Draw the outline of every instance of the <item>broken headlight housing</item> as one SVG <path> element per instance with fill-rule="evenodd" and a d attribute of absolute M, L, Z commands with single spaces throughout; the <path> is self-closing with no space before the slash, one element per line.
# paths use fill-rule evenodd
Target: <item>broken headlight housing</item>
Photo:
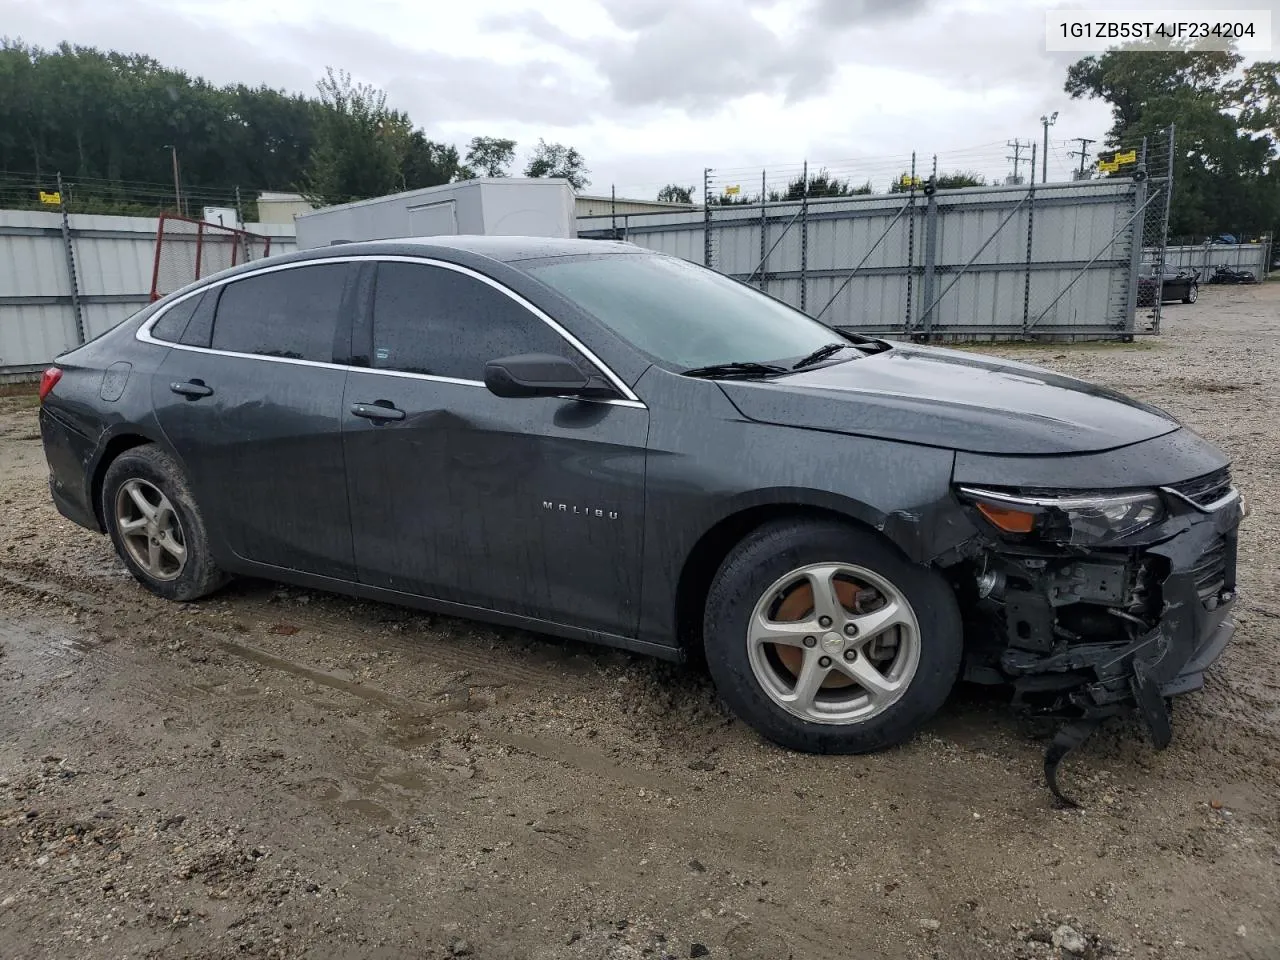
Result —
<path fill-rule="evenodd" d="M 959 492 L 993 526 L 1004 534 L 1016 537 L 1086 545 L 1099 545 L 1120 541 L 1162 520 L 1165 515 L 1164 503 L 1156 491 L 1134 491 L 1122 493 L 1094 494 L 1032 495 L 989 489 L 962 487 Z"/>

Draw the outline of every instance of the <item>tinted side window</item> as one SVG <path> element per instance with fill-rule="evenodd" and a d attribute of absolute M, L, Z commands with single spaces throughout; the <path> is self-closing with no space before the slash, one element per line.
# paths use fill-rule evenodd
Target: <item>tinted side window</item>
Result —
<path fill-rule="evenodd" d="M 345 262 L 281 270 L 229 283 L 224 287 L 217 306 L 211 343 L 213 349 L 269 356 L 331 362 L 337 321 L 340 312 L 347 271 Z"/>
<path fill-rule="evenodd" d="M 150 330 L 151 337 L 168 342 L 178 342 L 186 328 L 189 321 L 205 294 L 201 293 L 190 297 L 166 309 Z"/>
<path fill-rule="evenodd" d="M 208 348 L 210 344 L 215 310 L 222 290 L 221 286 L 210 289 L 204 294 L 182 333 L 178 342 L 187 345 Z"/>
<path fill-rule="evenodd" d="M 558 333 L 516 301 L 474 277 L 439 267 L 394 262 L 379 264 L 375 290 L 373 318 L 373 367 L 477 381 L 483 380 L 483 366 L 490 360 L 517 354 L 546 353 L 563 356 L 583 364 L 583 358 Z"/>

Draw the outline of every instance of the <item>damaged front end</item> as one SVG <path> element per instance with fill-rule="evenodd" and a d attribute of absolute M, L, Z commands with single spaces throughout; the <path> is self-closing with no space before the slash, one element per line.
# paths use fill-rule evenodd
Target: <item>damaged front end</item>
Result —
<path fill-rule="evenodd" d="M 1137 709 L 1159 749 L 1172 738 L 1167 698 L 1202 687 L 1204 670 L 1220 655 L 1235 629 L 1228 616 L 1236 594 L 1237 529 L 1246 509 L 1226 467 L 1183 483 L 1137 490 L 1087 492 L 964 485 L 956 491 L 982 531 L 974 553 L 949 571 L 966 614 L 967 680 L 1012 685 L 1015 704 L 1033 714 L 1063 723 L 1044 759 L 1049 788 L 1062 803 L 1074 805 L 1058 788 L 1057 767 L 1105 718 Z"/>

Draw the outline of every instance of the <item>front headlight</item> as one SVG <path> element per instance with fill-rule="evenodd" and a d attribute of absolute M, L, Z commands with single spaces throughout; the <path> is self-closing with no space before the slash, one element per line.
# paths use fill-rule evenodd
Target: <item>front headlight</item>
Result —
<path fill-rule="evenodd" d="M 975 488 L 960 488 L 961 495 L 972 503 L 988 522 L 1004 533 L 1031 537 L 1058 542 L 1095 545 L 1121 540 L 1163 519 L 1165 506 L 1155 491 L 1141 491 L 1110 495 L 1027 496 L 1003 491 Z"/>

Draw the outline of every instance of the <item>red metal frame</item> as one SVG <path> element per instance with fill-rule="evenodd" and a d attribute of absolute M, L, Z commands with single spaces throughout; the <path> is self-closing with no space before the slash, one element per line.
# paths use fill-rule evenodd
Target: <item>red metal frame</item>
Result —
<path fill-rule="evenodd" d="M 150 297 L 151 301 L 158 300 L 168 292 L 160 290 L 160 280 L 161 256 L 166 235 L 166 224 L 171 221 L 193 225 L 196 249 L 194 275 L 191 280 L 200 280 L 204 271 L 203 257 L 206 235 L 213 243 L 215 238 L 226 237 L 232 241 L 231 266 L 252 260 L 250 243 L 261 244 L 262 257 L 270 256 L 272 238 L 240 229 L 225 227 L 181 216 L 165 214 L 160 217 L 157 232 Z M 244 258 L 240 257 L 242 243 Z M 170 235 L 174 237 L 174 231 L 170 230 Z M 187 238 L 191 234 L 182 234 Z"/>
<path fill-rule="evenodd" d="M 196 240 L 195 269 L 195 280 L 200 279 L 203 248 L 204 228 L 205 224 L 201 222 L 197 225 Z"/>
<path fill-rule="evenodd" d="M 166 217 L 162 216 L 159 220 L 153 266 L 153 275 L 150 296 L 152 302 L 160 298 L 157 290 L 159 277 L 160 257 L 164 235 L 165 221 Z"/>

